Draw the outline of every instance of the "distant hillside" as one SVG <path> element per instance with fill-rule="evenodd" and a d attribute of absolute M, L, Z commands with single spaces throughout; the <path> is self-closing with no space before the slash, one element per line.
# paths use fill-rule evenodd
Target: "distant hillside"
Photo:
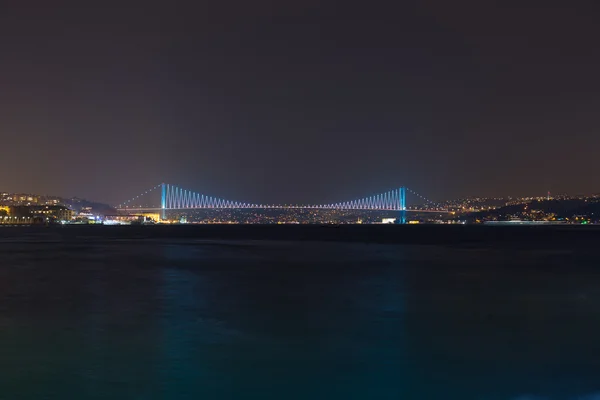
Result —
<path fill-rule="evenodd" d="M 62 199 L 64 205 L 76 211 L 76 212 L 80 212 L 84 208 L 91 208 L 91 213 L 98 215 L 107 215 L 116 214 L 116 209 L 108 204 L 100 203 L 74 197 L 70 199 Z"/>
<path fill-rule="evenodd" d="M 600 201 L 594 201 L 578 199 L 573 199 L 569 200 L 534 201 L 524 204 L 504 206 L 493 210 L 472 213 L 468 215 L 468 219 L 477 220 L 507 220 L 511 218 L 518 218 L 528 220 L 542 220 L 554 218 L 558 220 L 565 219 L 571 219 L 579 217 L 586 217 L 594 221 L 600 220 Z"/>

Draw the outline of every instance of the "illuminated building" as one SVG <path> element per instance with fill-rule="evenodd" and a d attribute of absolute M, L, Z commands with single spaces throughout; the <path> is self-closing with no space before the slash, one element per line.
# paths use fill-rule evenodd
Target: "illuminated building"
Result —
<path fill-rule="evenodd" d="M 44 222 L 61 221 L 72 221 L 74 213 L 73 210 L 63 206 L 34 206 L 30 208 L 30 215 L 34 218 L 41 218 Z"/>

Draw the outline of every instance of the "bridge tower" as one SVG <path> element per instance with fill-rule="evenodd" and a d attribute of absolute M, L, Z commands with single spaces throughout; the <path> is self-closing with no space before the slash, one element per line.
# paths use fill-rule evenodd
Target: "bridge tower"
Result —
<path fill-rule="evenodd" d="M 398 224 L 405 224 L 406 222 L 406 187 L 401 187 L 399 190 L 399 202 L 398 206 L 400 213 L 399 217 L 397 221 Z"/>
<path fill-rule="evenodd" d="M 161 185 L 161 217 L 164 221 L 166 218 L 166 203 L 167 185 L 163 182 Z"/>

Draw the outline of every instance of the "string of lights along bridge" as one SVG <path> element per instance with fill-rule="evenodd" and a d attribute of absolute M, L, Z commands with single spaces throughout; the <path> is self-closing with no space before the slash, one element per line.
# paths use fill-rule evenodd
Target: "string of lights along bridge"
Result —
<path fill-rule="evenodd" d="M 301 205 L 295 204 L 261 204 L 228 200 L 202 194 L 184 189 L 174 185 L 162 183 L 121 204 L 117 208 L 124 211 L 160 210 L 164 211 L 171 210 L 200 209 L 311 209 L 334 210 L 379 210 L 433 212 L 443 212 L 447 210 L 437 207 L 432 201 L 405 187 L 402 187 L 359 199 L 334 203 Z M 424 202 L 425 206 L 409 208 L 406 204 L 407 192 L 419 198 Z M 156 195 L 160 191 L 160 204 L 157 204 Z"/>

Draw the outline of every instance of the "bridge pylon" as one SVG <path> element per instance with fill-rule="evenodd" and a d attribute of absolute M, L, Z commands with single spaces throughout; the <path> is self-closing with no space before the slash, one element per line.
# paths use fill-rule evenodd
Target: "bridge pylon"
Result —
<path fill-rule="evenodd" d="M 401 187 L 399 190 L 399 194 L 398 198 L 399 204 L 398 203 L 399 215 L 397 221 L 398 224 L 406 224 L 406 187 Z"/>
<path fill-rule="evenodd" d="M 166 220 L 166 198 L 167 188 L 165 183 L 161 183 L 161 216 L 162 220 Z"/>

